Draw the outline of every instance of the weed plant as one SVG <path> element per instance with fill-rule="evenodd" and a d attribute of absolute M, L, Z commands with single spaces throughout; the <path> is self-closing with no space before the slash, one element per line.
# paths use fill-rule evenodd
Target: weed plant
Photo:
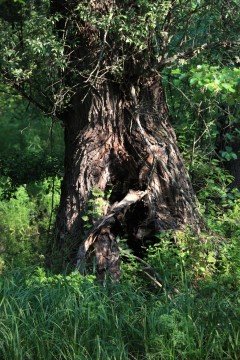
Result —
<path fill-rule="evenodd" d="M 188 283 L 186 273 L 182 278 L 182 285 L 178 293 L 169 291 L 168 295 L 160 290 L 149 291 L 138 284 L 127 281 L 116 284 L 108 284 L 104 287 L 97 284 L 92 276 L 82 277 L 78 272 L 67 275 L 47 275 L 42 268 L 25 270 L 21 269 L 5 272 L 0 281 L 0 359 L 5 360 L 12 359 L 16 360 L 37 359 L 47 360 L 57 359 L 75 360 L 92 359 L 96 360 L 109 359 L 119 360 L 132 359 L 166 360 L 171 359 L 240 359 L 239 333 L 240 323 L 239 288 L 211 280 L 199 281 L 193 285 Z"/>

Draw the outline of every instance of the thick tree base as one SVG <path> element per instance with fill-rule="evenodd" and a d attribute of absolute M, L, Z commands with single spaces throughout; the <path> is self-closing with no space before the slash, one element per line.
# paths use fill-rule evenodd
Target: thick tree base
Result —
<path fill-rule="evenodd" d="M 82 103 L 81 93 L 75 96 L 71 110 L 67 113 L 65 121 L 65 142 L 66 146 L 65 167 L 65 174 L 62 185 L 62 196 L 57 220 L 58 236 L 59 241 L 64 247 L 65 239 L 71 239 L 72 244 L 81 244 L 78 254 L 78 267 L 85 261 L 88 251 L 94 248 L 97 272 L 102 279 L 108 272 L 116 281 L 120 276 L 120 260 L 116 239 L 118 235 L 128 239 L 130 246 L 139 251 L 146 241 L 153 239 L 156 233 L 170 229 L 180 229 L 190 225 L 197 230 L 201 227 L 195 199 L 186 169 L 183 164 L 176 142 L 176 138 L 168 119 L 168 113 L 160 81 L 156 78 L 148 80 L 136 94 L 136 88 L 132 85 L 124 92 L 115 84 L 104 84 L 87 95 Z M 92 226 L 88 235 L 84 229 L 86 217 Z M 92 196 L 94 189 L 102 194 L 96 197 Z M 99 214 L 100 220 L 96 218 L 96 209 Z"/>

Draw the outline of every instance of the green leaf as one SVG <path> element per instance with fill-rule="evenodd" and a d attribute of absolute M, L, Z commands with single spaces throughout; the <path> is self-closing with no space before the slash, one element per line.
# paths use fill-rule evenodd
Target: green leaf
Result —
<path fill-rule="evenodd" d="M 235 91 L 232 87 L 230 83 L 222 83 L 222 85 L 221 83 L 222 87 L 229 91 L 234 93 Z"/>
<path fill-rule="evenodd" d="M 86 215 L 84 216 L 82 216 L 82 220 L 85 222 L 89 221 L 89 217 Z"/>

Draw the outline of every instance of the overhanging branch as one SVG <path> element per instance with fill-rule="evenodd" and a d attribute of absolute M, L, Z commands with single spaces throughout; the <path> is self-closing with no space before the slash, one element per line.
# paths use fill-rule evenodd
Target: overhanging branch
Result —
<path fill-rule="evenodd" d="M 234 41 L 236 42 L 220 42 L 209 44 L 207 44 L 207 43 L 195 48 L 187 49 L 186 51 L 177 53 L 171 57 L 167 58 L 160 58 L 158 63 L 158 67 L 161 68 L 168 64 L 171 64 L 178 60 L 184 59 L 188 59 L 192 58 L 197 54 L 198 54 L 203 51 L 209 49 L 219 48 L 223 48 L 227 49 L 236 47 L 240 46 L 240 42 L 238 41 Z"/>

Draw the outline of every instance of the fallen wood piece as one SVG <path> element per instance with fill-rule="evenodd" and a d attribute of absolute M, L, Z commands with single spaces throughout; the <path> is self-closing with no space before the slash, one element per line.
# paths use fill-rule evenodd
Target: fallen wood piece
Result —
<path fill-rule="evenodd" d="M 118 203 L 115 203 L 110 210 L 110 213 L 105 216 L 96 223 L 93 228 L 90 232 L 85 240 L 81 244 L 78 251 L 76 259 L 77 260 L 76 269 L 83 273 L 85 266 L 85 261 L 86 254 L 89 249 L 94 243 L 100 231 L 103 226 L 107 226 L 113 224 L 115 221 L 115 216 L 124 210 L 124 212 L 133 204 L 142 199 L 147 193 L 147 191 L 139 191 L 129 190 L 128 194 Z"/>

